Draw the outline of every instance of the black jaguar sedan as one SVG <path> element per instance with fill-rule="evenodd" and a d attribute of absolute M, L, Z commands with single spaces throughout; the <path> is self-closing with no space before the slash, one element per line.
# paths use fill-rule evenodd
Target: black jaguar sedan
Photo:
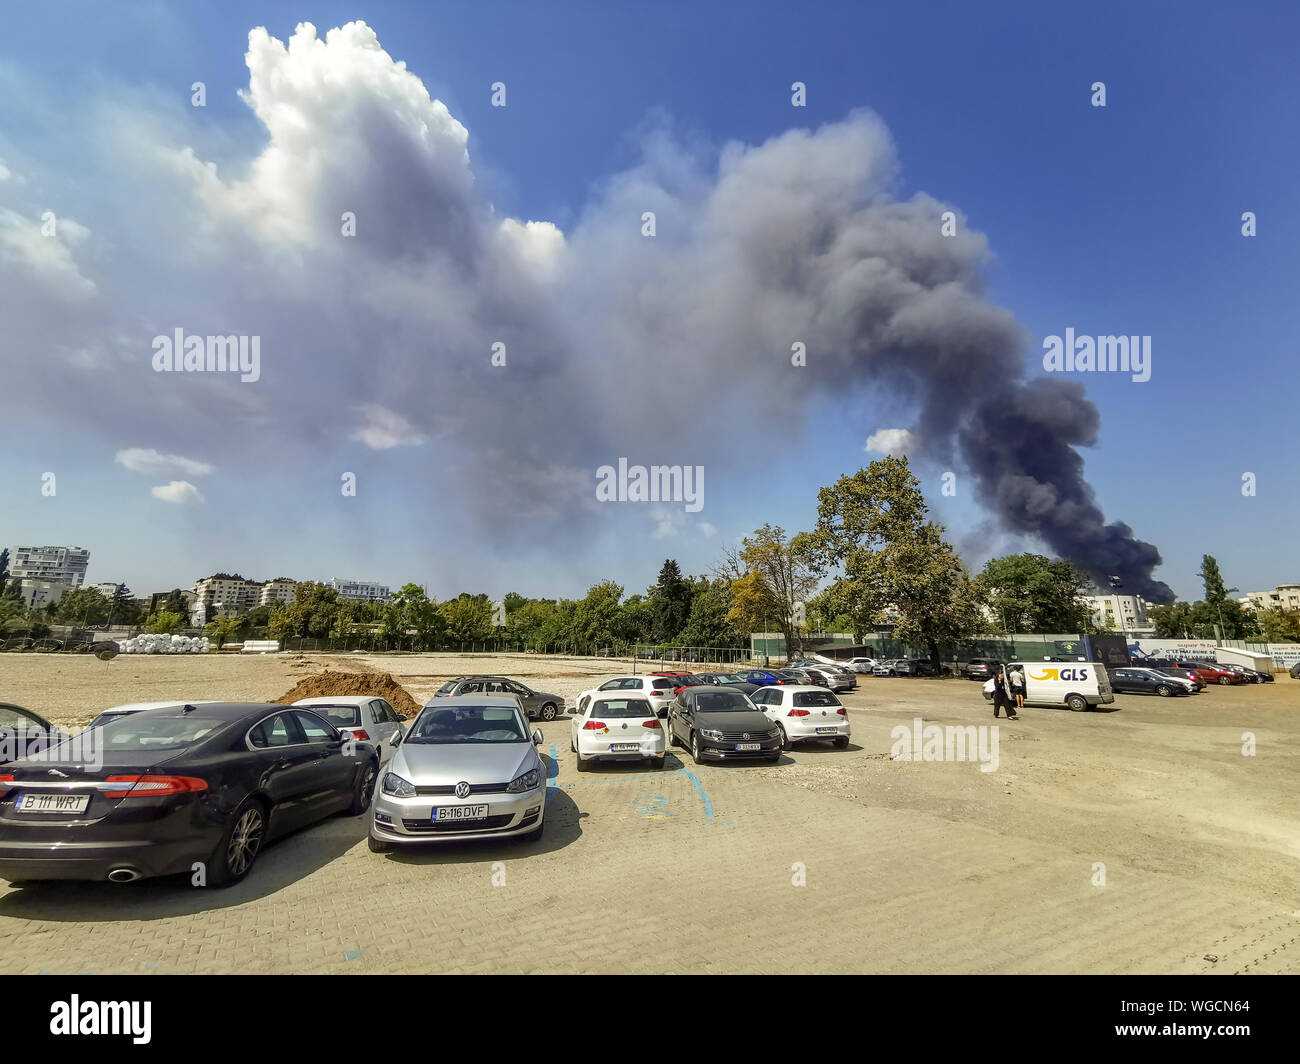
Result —
<path fill-rule="evenodd" d="M 0 877 L 10 880 L 82 879 L 127 882 L 146 877 L 188 873 L 195 885 L 225 886 L 245 878 L 264 845 L 272 839 L 341 811 L 359 815 L 369 808 L 379 765 L 374 747 L 340 731 L 308 708 L 267 704 L 203 703 L 168 707 L 131 714 L 0 769 Z"/>

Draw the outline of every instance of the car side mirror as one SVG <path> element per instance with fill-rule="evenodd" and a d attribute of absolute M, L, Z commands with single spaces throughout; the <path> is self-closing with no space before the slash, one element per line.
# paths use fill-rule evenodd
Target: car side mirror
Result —
<path fill-rule="evenodd" d="M 570 706 L 567 710 L 568 715 L 575 715 L 579 712 L 577 706 Z"/>
<path fill-rule="evenodd" d="M 544 737 L 542 732 L 539 730 L 534 730 L 532 734 L 532 741 L 534 745 L 540 745 L 543 741 Z"/>
<path fill-rule="evenodd" d="M 391 742 L 391 745 L 395 747 L 395 746 L 400 745 L 404 737 L 400 732 L 397 736 L 395 736 Z"/>

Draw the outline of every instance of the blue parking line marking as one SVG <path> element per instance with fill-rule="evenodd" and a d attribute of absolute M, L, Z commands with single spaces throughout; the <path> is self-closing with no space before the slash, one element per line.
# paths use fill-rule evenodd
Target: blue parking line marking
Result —
<path fill-rule="evenodd" d="M 361 956 L 364 951 L 360 950 L 350 950 L 345 952 L 345 962 L 349 962 Z"/>
<path fill-rule="evenodd" d="M 711 821 L 714 819 L 714 809 L 711 801 L 704 789 L 699 779 L 692 773 L 682 768 L 681 770 L 691 782 L 704 807 L 706 820 Z"/>

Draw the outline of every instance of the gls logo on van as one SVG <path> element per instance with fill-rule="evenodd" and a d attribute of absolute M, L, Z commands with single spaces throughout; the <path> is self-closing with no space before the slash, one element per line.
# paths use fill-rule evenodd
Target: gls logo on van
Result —
<path fill-rule="evenodd" d="M 1072 668 L 1060 669 L 1051 669 L 1045 668 L 1041 675 L 1030 674 L 1032 679 L 1042 681 L 1055 680 L 1081 682 L 1089 680 L 1089 671 L 1085 668 L 1076 669 Z"/>

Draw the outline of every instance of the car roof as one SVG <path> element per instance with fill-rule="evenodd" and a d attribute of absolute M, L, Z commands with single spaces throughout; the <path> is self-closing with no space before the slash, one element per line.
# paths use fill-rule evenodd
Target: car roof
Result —
<path fill-rule="evenodd" d="M 204 705 L 215 704 L 215 700 L 196 700 L 188 702 L 181 700 L 129 703 L 109 707 L 101 713 L 116 712 L 139 712 L 170 707 L 180 707 L 188 704 L 195 705 Z"/>
<path fill-rule="evenodd" d="M 320 696 L 298 700 L 292 704 L 296 706 L 321 706 L 338 705 L 359 706 L 383 697 L 376 695 L 345 695 L 332 697 L 326 696 Z"/>
<path fill-rule="evenodd" d="M 471 694 L 431 699 L 427 702 L 424 708 L 434 707 L 440 709 L 457 706 L 520 707 L 518 697 L 511 695 L 489 694 L 485 695 Z"/>
<path fill-rule="evenodd" d="M 830 694 L 826 687 L 815 685 L 782 685 L 784 686 L 767 688 L 769 690 L 780 692 L 787 691 L 796 693 L 813 692 L 824 695 Z"/>

